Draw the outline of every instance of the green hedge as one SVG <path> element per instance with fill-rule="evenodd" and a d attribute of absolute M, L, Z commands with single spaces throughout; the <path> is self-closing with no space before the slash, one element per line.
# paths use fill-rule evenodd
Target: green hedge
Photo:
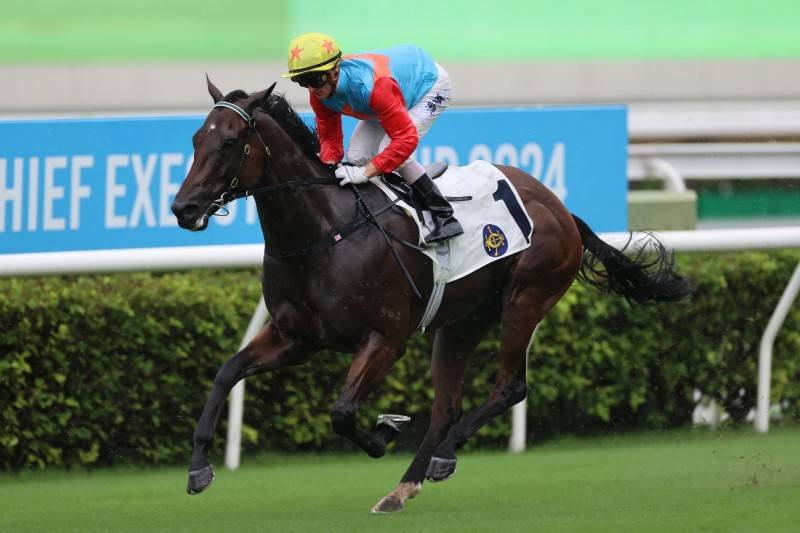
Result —
<path fill-rule="evenodd" d="M 255 271 L 207 271 L 187 273 L 0 279 L 0 464 L 4 470 L 33 467 L 185 462 L 189 456 L 193 428 L 219 365 L 234 353 L 257 300 L 260 285 Z M 693 408 L 692 391 L 696 386 L 720 401 L 735 420 L 740 420 L 754 404 L 759 337 L 800 256 L 799 252 L 695 254 L 679 257 L 679 269 L 693 279 L 698 288 L 690 302 L 640 308 L 580 285 L 574 286 L 541 325 L 529 365 L 529 440 L 543 439 L 558 433 L 583 434 L 631 429 L 654 429 L 689 424 Z M 331 432 L 328 413 L 340 389 L 350 356 L 323 351 L 307 365 L 248 378 L 244 441 L 247 451 L 352 449 L 352 445 Z M 371 423 L 378 412 L 403 412 L 415 420 L 396 446 L 414 450 L 426 424 L 432 393 L 429 385 L 428 350 L 424 339 L 416 339 L 377 393 L 362 410 L 362 424 Z M 776 341 L 772 399 L 786 402 L 789 417 L 800 414 L 800 313 L 795 307 Z M 477 406 L 489 392 L 496 368 L 497 332 L 481 343 L 465 384 L 465 409 Z M 505 444 L 508 434 L 508 417 L 501 417 L 477 434 L 470 446 Z M 215 450 L 222 451 L 223 421 Z"/>

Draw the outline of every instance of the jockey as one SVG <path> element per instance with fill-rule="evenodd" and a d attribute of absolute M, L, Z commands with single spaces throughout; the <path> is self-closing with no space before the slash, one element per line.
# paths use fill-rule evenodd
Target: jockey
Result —
<path fill-rule="evenodd" d="M 336 164 L 342 161 L 344 153 L 341 116 L 345 114 L 360 119 L 351 137 L 346 160 L 356 166 L 342 165 L 335 171 L 341 185 L 360 184 L 377 175 L 397 171 L 431 213 L 435 228 L 424 240 L 429 244 L 439 242 L 463 233 L 461 225 L 453 216 L 453 209 L 421 165 L 412 155 L 419 142 L 450 102 L 452 90 L 448 74 L 420 48 L 409 45 L 343 56 L 334 38 L 321 33 L 305 33 L 290 42 L 288 54 L 289 72 L 283 75 L 309 90 L 310 102 L 316 118 L 321 147 L 320 159 L 327 164 Z"/>

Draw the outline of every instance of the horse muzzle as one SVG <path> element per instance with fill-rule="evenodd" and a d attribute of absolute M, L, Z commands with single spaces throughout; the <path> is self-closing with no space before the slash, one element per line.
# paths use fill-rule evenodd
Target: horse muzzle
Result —
<path fill-rule="evenodd" d="M 192 203 L 185 203 L 176 201 L 172 204 L 171 209 L 177 220 L 178 224 L 181 228 L 193 231 L 201 231 L 207 228 L 209 219 L 209 215 L 196 204 Z"/>

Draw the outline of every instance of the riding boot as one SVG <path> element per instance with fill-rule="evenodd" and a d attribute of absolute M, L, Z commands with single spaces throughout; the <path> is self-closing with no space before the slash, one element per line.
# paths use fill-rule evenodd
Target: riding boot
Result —
<path fill-rule="evenodd" d="M 421 202 L 423 208 L 430 211 L 435 227 L 424 240 L 426 244 L 433 244 L 454 237 L 463 233 L 463 227 L 453 215 L 453 208 L 442 194 L 429 176 L 425 173 L 412 183 L 411 187 L 417 197 Z"/>

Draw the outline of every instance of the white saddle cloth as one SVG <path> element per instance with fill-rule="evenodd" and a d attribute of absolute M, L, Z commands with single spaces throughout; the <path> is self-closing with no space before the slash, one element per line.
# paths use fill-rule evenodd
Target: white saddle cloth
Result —
<path fill-rule="evenodd" d="M 533 224 L 512 184 L 499 169 L 486 161 L 475 161 L 461 168 L 452 166 L 434 182 L 446 197 L 472 197 L 467 201 L 451 201 L 455 216 L 463 226 L 465 233 L 437 245 L 426 247 L 424 253 L 433 260 L 435 282 L 442 284 L 457 280 L 494 261 L 512 255 L 528 248 L 532 244 Z M 396 202 L 416 223 L 419 230 L 419 245 L 423 244 L 423 237 L 433 228 L 428 211 L 424 213 L 426 220 L 420 220 L 417 211 L 401 200 Z M 398 197 L 379 179 L 373 179 L 369 182 L 378 187 L 393 201 Z"/>

